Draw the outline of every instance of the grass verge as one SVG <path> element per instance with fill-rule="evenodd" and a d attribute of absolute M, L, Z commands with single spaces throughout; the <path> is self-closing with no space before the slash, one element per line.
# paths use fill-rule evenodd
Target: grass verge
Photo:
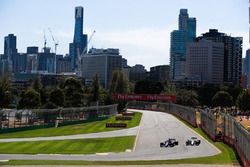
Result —
<path fill-rule="evenodd" d="M 92 133 L 99 132 L 117 130 L 122 129 L 120 128 L 106 128 L 106 123 L 109 122 L 123 122 L 128 124 L 127 128 L 129 128 L 134 127 L 139 125 L 141 119 L 142 113 L 136 112 L 135 115 L 132 120 L 124 121 L 116 121 L 114 116 L 104 120 L 91 122 L 79 124 L 69 125 L 56 128 L 55 127 L 51 128 L 38 129 L 15 132 L 0 134 L 0 138 L 21 138 L 40 137 L 59 136 L 69 135 L 80 134 Z"/>
<path fill-rule="evenodd" d="M 127 149 L 132 149 L 134 144 L 135 136 L 126 136 L 122 137 L 102 138 L 88 139 L 84 139 L 64 140 L 42 141 L 17 142 L 14 142 L 0 143 L 0 153 L 9 154 L 88 154 L 108 152 L 123 152 Z"/>

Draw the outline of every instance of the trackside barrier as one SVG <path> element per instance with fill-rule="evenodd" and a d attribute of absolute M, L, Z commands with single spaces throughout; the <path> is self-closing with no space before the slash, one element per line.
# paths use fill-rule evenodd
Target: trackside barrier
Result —
<path fill-rule="evenodd" d="M 69 108 L 47 109 L 18 110 L 14 109 L 4 109 L 0 110 L 0 133 L 12 131 L 18 130 L 33 129 L 45 127 L 53 125 L 61 125 L 68 124 L 80 121 L 89 120 L 97 120 L 102 118 L 106 118 L 117 114 L 117 104 L 113 104 L 115 105 L 99 106 L 84 107 L 74 108 Z"/>
<path fill-rule="evenodd" d="M 230 115 L 225 113 L 216 113 L 221 115 L 223 121 L 222 122 L 222 138 L 223 142 L 234 147 L 238 154 L 244 167 L 249 167 L 250 161 L 250 133 L 238 122 Z M 218 125 L 217 126 L 216 114 L 210 111 L 201 111 L 201 128 L 214 140 L 216 140 L 216 129 Z"/>
<path fill-rule="evenodd" d="M 128 108 L 135 109 L 149 110 L 165 112 L 170 113 L 177 116 L 190 123 L 192 126 L 197 127 L 196 118 L 196 112 L 194 108 L 188 107 L 183 106 L 171 103 L 166 103 L 148 102 L 136 101 L 132 101 L 128 103 Z"/>
<path fill-rule="evenodd" d="M 216 126 L 217 128 L 216 121 L 216 117 L 212 112 L 208 111 L 201 111 L 201 122 L 200 127 L 209 135 L 211 139 L 215 141 L 216 139 Z"/>
<path fill-rule="evenodd" d="M 221 114 L 223 117 L 224 124 L 224 128 L 223 133 L 224 133 L 224 137 L 223 141 L 228 144 L 234 147 L 236 150 L 242 162 L 243 166 L 248 167 L 249 167 L 250 161 L 250 133 L 238 122 L 231 116 L 229 114 L 221 113 Z"/>

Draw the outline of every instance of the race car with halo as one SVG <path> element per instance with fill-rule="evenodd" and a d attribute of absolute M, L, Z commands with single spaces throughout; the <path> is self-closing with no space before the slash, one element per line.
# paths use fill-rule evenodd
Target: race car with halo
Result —
<path fill-rule="evenodd" d="M 167 139 L 165 142 L 161 142 L 160 144 L 160 147 L 173 147 L 178 145 L 179 144 L 177 140 L 173 138 L 171 138 Z"/>
<path fill-rule="evenodd" d="M 201 142 L 201 140 L 200 140 L 196 137 L 191 137 L 191 139 L 188 139 L 186 142 L 186 146 L 199 146 Z"/>

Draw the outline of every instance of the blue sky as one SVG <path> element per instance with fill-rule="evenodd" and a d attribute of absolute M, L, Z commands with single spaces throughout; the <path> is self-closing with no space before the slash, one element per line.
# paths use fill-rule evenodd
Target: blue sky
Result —
<path fill-rule="evenodd" d="M 243 57 L 245 57 L 245 50 L 249 47 L 248 34 L 249 29 L 248 18 L 248 0 L 0 0 L 0 53 L 3 53 L 4 41 L 4 36 L 10 33 L 17 35 L 17 45 L 19 52 L 25 52 L 27 46 L 39 46 L 40 50 L 43 46 L 43 29 L 50 27 L 55 37 L 59 42 L 58 53 L 66 54 L 68 51 L 68 44 L 73 40 L 74 20 L 74 10 L 75 6 L 83 6 L 85 10 L 84 25 L 84 33 L 92 34 L 93 29 L 97 31 L 89 45 L 98 48 L 119 48 L 121 53 L 128 61 L 128 65 L 143 64 L 148 69 L 152 66 L 164 64 L 169 64 L 170 32 L 178 27 L 178 16 L 180 8 L 188 8 L 189 16 L 197 18 L 197 35 L 207 32 L 209 28 L 215 28 L 222 32 L 236 36 L 241 36 L 244 38 L 243 49 Z M 53 47 L 54 44 L 48 31 L 47 32 L 48 46 Z"/>

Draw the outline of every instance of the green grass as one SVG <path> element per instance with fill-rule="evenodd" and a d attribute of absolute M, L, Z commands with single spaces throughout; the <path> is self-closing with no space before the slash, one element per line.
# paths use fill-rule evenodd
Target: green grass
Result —
<path fill-rule="evenodd" d="M 108 152 L 123 152 L 127 149 L 132 149 L 134 144 L 135 136 L 125 136 L 123 137 L 102 138 L 88 139 L 83 139 L 65 140 L 43 141 L 16 142 L 14 142 L 0 143 L 0 153 L 11 154 L 67 154 L 88 154 Z"/>
<path fill-rule="evenodd" d="M 64 126 L 56 128 L 48 128 L 32 130 L 27 130 L 23 131 L 15 132 L 0 134 L 0 138 L 20 138 L 37 137 L 41 137 L 58 136 L 71 135 L 78 134 L 82 134 L 99 132 L 115 130 L 122 129 L 120 128 L 106 128 L 106 126 L 105 126 L 107 122 L 122 122 L 127 123 L 127 127 L 129 128 L 134 127 L 139 125 L 141 119 L 142 113 L 136 112 L 135 111 L 135 115 L 132 120 L 128 121 L 117 121 L 115 120 L 115 116 L 113 116 L 107 119 L 101 121 L 97 121 L 86 123 L 71 125 Z"/>

